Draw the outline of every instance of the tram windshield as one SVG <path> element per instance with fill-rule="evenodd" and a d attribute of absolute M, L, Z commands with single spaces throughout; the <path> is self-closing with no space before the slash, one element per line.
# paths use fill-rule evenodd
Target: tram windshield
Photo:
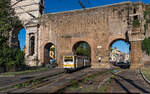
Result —
<path fill-rule="evenodd" d="M 73 57 L 71 56 L 68 56 L 64 57 L 64 62 L 73 62 Z"/>
<path fill-rule="evenodd" d="M 72 59 L 65 59 L 65 62 L 72 62 L 74 60 Z"/>

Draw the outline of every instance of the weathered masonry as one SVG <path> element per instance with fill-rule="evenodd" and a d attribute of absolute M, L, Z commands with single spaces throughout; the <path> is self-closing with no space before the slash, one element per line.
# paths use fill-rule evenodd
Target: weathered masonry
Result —
<path fill-rule="evenodd" d="M 26 47 L 25 52 L 26 64 L 32 66 L 37 66 L 38 62 L 39 62 L 38 59 L 38 44 L 39 36 L 38 38 L 39 30 L 39 19 L 42 15 L 44 12 L 43 13 L 44 7 L 44 0 L 11 0 L 11 4 L 14 9 L 16 13 L 16 14 L 22 22 L 22 28 L 23 26 L 26 30 Z M 19 29 L 21 29 L 20 27 Z"/>
<path fill-rule="evenodd" d="M 26 40 L 26 52 L 25 50 L 26 58 L 26 64 L 33 66 L 44 64 L 48 63 L 47 52 L 47 48 L 53 44 L 56 48 L 56 61 L 58 65 L 58 67 L 62 67 L 63 61 L 63 56 L 67 54 L 73 54 L 73 48 L 75 44 L 82 41 L 86 42 L 90 45 L 91 49 L 91 63 L 93 68 L 110 68 L 109 60 L 110 46 L 114 41 L 121 39 L 130 42 L 131 46 L 131 50 L 130 54 L 131 60 L 131 68 L 137 68 L 141 66 L 142 65 L 140 62 L 142 55 L 141 46 L 141 42 L 144 38 L 144 32 L 145 34 L 144 27 L 144 22 L 145 24 L 143 13 L 144 7 L 143 9 L 142 3 L 124 2 L 122 3 L 121 3 L 99 7 L 71 11 L 65 12 L 45 14 L 41 18 L 37 20 L 27 13 L 23 14 L 21 12 L 19 16 L 18 12 L 17 15 L 21 18 L 19 19 L 23 19 L 24 25 L 27 31 Z M 38 18 L 40 17 L 42 13 L 40 13 L 41 7 L 40 9 L 39 4 L 43 6 L 44 2 L 39 0 L 34 0 L 37 1 L 37 5 L 32 2 L 33 5 L 36 11 L 35 12 L 31 11 L 28 12 L 32 14 Z M 138 20 L 139 22 L 138 26 L 135 26 L 133 22 L 134 20 Z M 98 64 L 98 57 L 102 55 L 102 62 Z M 29 16 L 28 21 L 24 20 L 27 16 Z M 30 1 L 28 0 L 24 0 L 21 4 L 26 1 L 26 3 Z M 17 4 L 21 7 L 23 7 L 23 5 Z M 16 9 L 17 11 L 21 11 L 20 9 Z M 27 9 L 31 9 L 29 8 L 24 8 Z M 36 9 L 37 6 L 39 7 Z M 11 0 L 14 1 L 16 0 Z"/>

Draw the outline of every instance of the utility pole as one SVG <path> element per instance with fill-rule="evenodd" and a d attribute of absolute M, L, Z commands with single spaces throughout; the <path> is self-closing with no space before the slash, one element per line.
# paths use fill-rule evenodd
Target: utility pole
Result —
<path fill-rule="evenodd" d="M 78 1 L 78 2 L 83 9 L 85 9 L 85 7 L 83 3 L 79 0 Z"/>
<path fill-rule="evenodd" d="M 16 0 L 18 1 L 11 5 L 11 7 L 12 7 L 19 3 L 20 2 L 24 0 Z"/>

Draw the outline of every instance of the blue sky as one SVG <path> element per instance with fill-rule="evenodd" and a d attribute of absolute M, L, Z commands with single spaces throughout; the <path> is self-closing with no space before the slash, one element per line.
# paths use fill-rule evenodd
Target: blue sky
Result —
<path fill-rule="evenodd" d="M 22 51 L 25 45 L 26 35 L 25 37 L 26 33 L 26 32 L 24 28 L 20 30 L 18 35 L 18 39 L 20 43 L 20 47 Z"/>
<path fill-rule="evenodd" d="M 78 2 L 78 0 L 45 0 L 45 13 L 50 13 L 59 12 L 73 10 L 77 9 L 81 9 L 81 7 Z M 128 1 L 132 1 L 135 2 L 139 0 L 81 0 L 85 6 L 87 8 L 91 7 L 100 6 L 111 4 L 122 2 Z M 20 30 L 18 36 L 20 43 L 21 51 L 24 47 L 25 45 L 25 29 L 21 29 L 23 30 Z M 142 2 L 146 3 L 150 3 L 150 0 L 142 0 Z M 120 43 L 116 44 L 119 45 L 120 45 Z"/>
<path fill-rule="evenodd" d="M 119 51 L 127 53 L 131 52 L 130 51 L 130 44 L 129 44 L 126 42 L 122 40 L 119 40 L 117 41 L 112 44 L 112 48 L 116 48 L 115 47 L 119 49 Z"/>

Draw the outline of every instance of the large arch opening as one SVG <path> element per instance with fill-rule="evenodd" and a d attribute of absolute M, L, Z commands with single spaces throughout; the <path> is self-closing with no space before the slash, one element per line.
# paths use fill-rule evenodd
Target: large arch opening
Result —
<path fill-rule="evenodd" d="M 52 43 L 47 43 L 44 48 L 44 64 L 47 65 L 56 65 L 56 52 L 55 45 Z"/>
<path fill-rule="evenodd" d="M 19 30 L 18 35 L 19 45 L 21 50 L 25 50 L 26 42 L 26 32 L 25 28 L 21 28 L 23 29 Z"/>
<path fill-rule="evenodd" d="M 130 45 L 129 41 L 127 41 L 123 39 L 116 39 L 118 40 L 114 40 L 113 43 L 112 41 L 109 47 L 110 51 L 109 60 L 112 65 L 122 68 L 129 68 L 130 66 Z"/>
<path fill-rule="evenodd" d="M 91 48 L 89 44 L 87 42 L 83 41 L 78 41 L 80 42 L 75 43 L 73 46 L 72 50 L 74 55 L 85 56 L 89 57 L 91 60 Z"/>

